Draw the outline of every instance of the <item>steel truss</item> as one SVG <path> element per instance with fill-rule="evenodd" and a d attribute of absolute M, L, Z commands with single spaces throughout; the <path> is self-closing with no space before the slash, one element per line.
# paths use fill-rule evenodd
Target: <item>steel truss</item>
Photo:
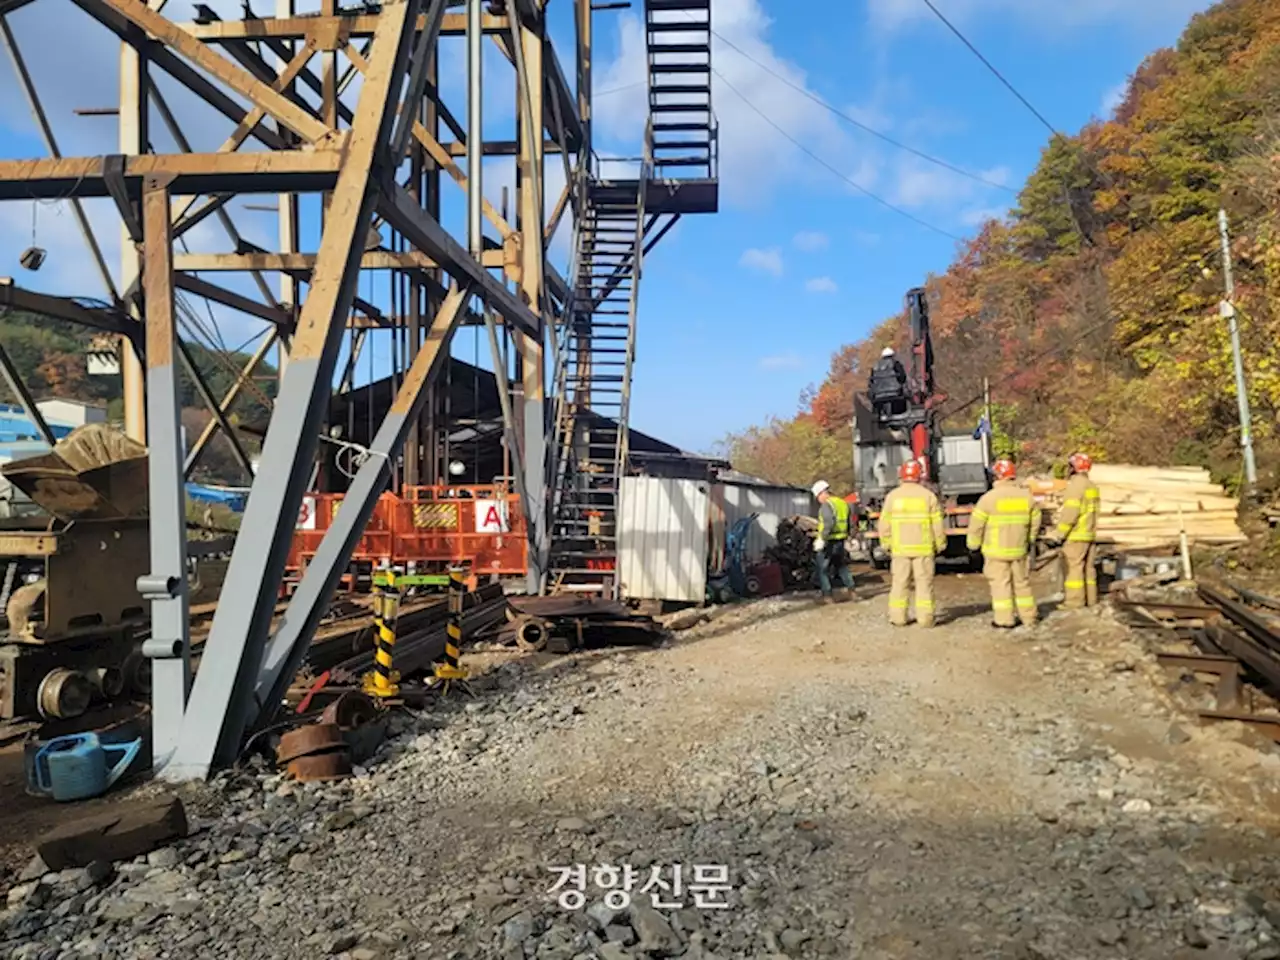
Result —
<path fill-rule="evenodd" d="M 0 162 L 0 200 L 69 199 L 110 298 L 104 307 L 0 287 L 0 303 L 76 320 L 120 335 L 127 433 L 150 446 L 151 572 L 138 589 L 151 603 L 155 758 L 166 779 L 199 778 L 235 759 L 247 732 L 269 721 L 302 657 L 376 499 L 393 476 L 412 484 L 440 477 L 434 410 L 423 412 L 459 324 L 485 324 L 502 401 L 505 439 L 530 529 L 530 590 L 545 590 L 549 553 L 548 480 L 555 472 L 547 441 L 557 430 L 547 397 L 548 359 L 574 315 L 576 264 L 567 281 L 548 260 L 548 246 L 566 212 L 577 220 L 590 205 L 592 0 L 574 0 L 577 43 L 572 87 L 547 36 L 544 0 L 391 0 L 353 12 L 322 0 L 319 14 L 297 15 L 293 0 L 276 0 L 276 16 L 229 21 L 198 4 L 196 23 L 179 23 L 164 15 L 165 0 L 73 0 L 121 49 L 118 154 L 63 158 L 5 15 L 40 0 L 0 0 L 0 31 L 49 151 L 49 158 Z M 248 466 L 227 415 L 273 348 L 282 362 L 278 392 L 220 602 L 193 683 L 188 630 L 183 482 L 217 433 L 224 431 Z M 303 494 L 311 480 L 340 359 L 346 354 L 343 383 L 349 382 L 360 345 L 371 330 L 391 330 L 401 351 L 394 376 L 395 398 L 323 544 L 273 634 L 273 616 Z M 202 379 L 177 331 L 185 294 L 264 320 L 271 331 L 220 401 Z M 480 62 L 487 41 L 499 48 L 516 76 L 515 130 L 510 140 L 482 140 L 483 87 Z M 116 287 L 80 202 L 96 196 L 113 200 L 123 231 L 121 283 Z M 232 201 L 266 195 L 279 211 L 279 248 L 263 249 L 245 241 L 231 217 Z M 223 126 L 221 145 L 212 152 L 194 152 L 166 92 L 178 89 L 199 99 Z M 465 126 L 440 94 L 441 38 L 465 38 L 469 68 Z M 184 365 L 215 419 L 182 458 L 176 360 Z M 514 221 L 483 197 L 482 157 L 514 156 L 517 171 Z M 441 199 L 448 180 L 467 198 L 467 237 L 457 240 L 441 223 Z M 211 217 L 228 237 L 230 252 L 191 252 L 182 238 Z M 544 156 L 560 154 L 567 184 L 553 206 L 545 195 Z M 390 278 L 390 310 L 360 296 L 362 281 L 373 273 Z M 303 201 L 323 209 L 314 252 L 305 251 Z M 177 150 L 157 153 L 150 126 L 158 116 Z M 257 297 L 222 284 L 228 271 L 252 277 Z M 647 0 L 649 8 L 709 8 L 709 0 Z M 675 187 L 656 185 L 671 217 L 679 214 Z M 644 195 L 645 182 L 620 189 Z"/>

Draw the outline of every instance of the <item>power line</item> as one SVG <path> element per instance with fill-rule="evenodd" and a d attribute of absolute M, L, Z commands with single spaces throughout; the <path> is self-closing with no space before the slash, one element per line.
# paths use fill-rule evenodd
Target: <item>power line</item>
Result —
<path fill-rule="evenodd" d="M 715 31 L 711 30 L 713 36 L 763 71 L 856 128 L 896 148 L 956 174 L 995 189 L 1015 195 L 1017 191 L 1007 185 L 972 172 L 906 144 L 840 110 L 819 96 L 774 70 Z"/>
<path fill-rule="evenodd" d="M 1056 138 L 1067 139 L 1001 72 L 939 9 L 932 0 L 921 0 L 927 7 L 1032 115 Z M 1142 217 L 1125 199 L 1117 195 L 1117 203 L 1134 219 L 1144 220 L 1146 224 L 1175 256 L 1180 255 L 1163 227 L 1151 216 Z M 1085 151 L 1080 156 L 1093 172 L 1109 189 L 1118 190 L 1116 182 L 1091 159 Z M 1137 151 L 1140 158 L 1152 173 L 1161 176 L 1149 158 L 1141 151 Z M 1195 265 L 1188 265 L 1188 269 L 1195 269 Z"/>
<path fill-rule="evenodd" d="M 937 17 L 987 68 L 1052 134 L 1059 135 L 1057 130 L 1031 102 L 1016 89 L 1012 84 L 950 20 L 937 8 L 932 0 L 922 0 Z"/>
<path fill-rule="evenodd" d="M 962 238 L 920 218 L 875 193 L 858 183 L 852 178 L 815 153 L 784 129 L 731 83 L 717 70 L 713 69 L 713 73 L 751 109 L 793 145 L 830 172 L 875 202 L 925 228 L 957 242 L 964 242 Z"/>

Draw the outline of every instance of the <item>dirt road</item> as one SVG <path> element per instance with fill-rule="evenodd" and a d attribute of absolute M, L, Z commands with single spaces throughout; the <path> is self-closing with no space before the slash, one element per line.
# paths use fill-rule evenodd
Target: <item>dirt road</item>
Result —
<path fill-rule="evenodd" d="M 764 602 L 688 632 L 660 649 L 600 651 L 572 658 L 518 659 L 505 652 L 472 656 L 491 668 L 475 699 L 399 720 L 399 733 L 368 772 L 340 785 L 298 787 L 271 776 L 237 775 L 189 795 L 193 808 L 219 816 L 183 845 L 122 869 L 108 886 L 73 893 L 75 877 L 20 889 L 3 927 L 15 958 L 164 957 L 541 958 L 913 958 L 1276 958 L 1280 904 L 1274 812 L 1280 757 L 1232 728 L 1202 729 L 1171 705 L 1166 689 L 1178 682 L 1106 613 L 1059 614 L 1034 630 L 998 634 L 989 628 L 980 577 L 943 580 L 944 623 L 933 631 L 888 627 L 883 596 L 832 608 L 805 601 Z M 698 906 L 689 887 L 695 868 L 704 882 L 727 870 L 726 908 Z M 654 871 L 669 884 L 678 863 L 686 889 L 652 904 Z M 574 911 L 556 903 L 585 867 L 585 904 Z M 634 871 L 630 898 L 600 885 L 624 877 Z"/>

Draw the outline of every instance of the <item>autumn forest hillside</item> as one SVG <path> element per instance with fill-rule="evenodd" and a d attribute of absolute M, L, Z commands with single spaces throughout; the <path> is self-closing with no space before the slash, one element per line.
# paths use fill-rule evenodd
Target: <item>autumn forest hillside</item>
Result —
<path fill-rule="evenodd" d="M 1159 50 L 1138 67 L 1113 118 L 1051 141 L 1005 219 L 989 222 L 961 248 L 945 273 L 928 277 L 939 387 L 949 395 L 947 430 L 973 430 L 984 376 L 991 378 L 998 447 L 1035 466 L 1047 466 L 1077 447 L 1125 463 L 1204 464 L 1229 483 L 1240 473 L 1239 437 L 1228 328 L 1218 313 L 1224 285 L 1216 215 L 1223 206 L 1232 221 L 1232 255 L 1260 467 L 1272 481 L 1280 462 L 1280 4 L 1270 0 L 1226 0 L 1192 20 L 1175 48 Z M 870 365 L 885 345 L 904 347 L 905 318 L 894 315 L 863 339 L 836 350 L 826 380 L 806 393 L 795 418 L 766 423 L 726 439 L 727 451 L 739 469 L 781 482 L 807 484 L 820 475 L 844 485 L 851 483 L 850 423 L 853 393 L 864 389 Z"/>

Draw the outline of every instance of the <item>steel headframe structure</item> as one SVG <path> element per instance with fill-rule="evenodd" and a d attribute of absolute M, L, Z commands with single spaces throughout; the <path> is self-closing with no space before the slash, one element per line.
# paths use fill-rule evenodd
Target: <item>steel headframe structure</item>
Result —
<path fill-rule="evenodd" d="M 419 407 L 472 300 L 491 324 L 495 313 L 514 337 L 523 378 L 514 414 L 522 422 L 523 484 L 533 509 L 535 537 L 546 538 L 536 506 L 545 498 L 544 330 L 556 315 L 547 287 L 565 284 L 548 265 L 542 201 L 544 130 L 566 155 L 586 155 L 590 78 L 579 75 L 580 98 L 570 90 L 546 38 L 543 8 L 533 0 L 451 13 L 445 0 L 395 0 L 355 14 L 324 0 L 319 15 L 295 16 L 291 0 L 279 0 L 276 18 L 223 21 L 201 6 L 196 23 L 177 23 L 162 15 L 163 0 L 76 0 L 77 5 L 122 42 L 118 155 L 62 159 L 43 121 L 53 159 L 0 163 L 0 198 L 20 199 L 111 197 L 126 231 L 119 298 L 145 332 L 123 352 L 127 431 L 150 446 L 153 572 L 139 587 L 152 602 L 155 753 L 170 778 L 198 777 L 234 758 L 245 733 L 290 680 L 405 439 L 416 445 Z M 288 357 L 225 587 L 195 684 L 190 684 L 182 450 L 179 423 L 175 294 L 180 289 L 275 322 Z M 310 478 L 346 329 L 372 325 L 405 325 L 411 358 L 390 408 L 316 562 L 309 568 L 275 637 L 269 636 L 296 516 Z M 225 141 L 212 153 L 150 153 L 152 110 L 187 142 L 155 79 L 161 71 L 226 118 Z M 518 130 L 513 142 L 481 143 L 481 65 L 484 37 L 494 40 L 516 69 Z M 225 212 L 230 200 L 252 194 L 279 194 L 280 251 L 246 250 Z M 469 128 L 462 127 L 438 95 L 439 37 L 465 35 L 469 53 Z M 481 152 L 518 157 L 517 225 L 511 225 L 481 194 Z M 361 269 L 394 269 L 402 280 L 406 316 L 388 318 L 370 304 L 356 304 Z M 262 283 L 263 303 L 192 276 L 196 271 L 271 271 L 284 275 L 279 296 Z M 175 240 L 215 213 L 222 221 L 237 251 L 213 255 L 175 253 Z M 457 242 L 439 222 L 441 171 L 468 192 L 470 242 Z M 308 194 L 322 196 L 323 220 L 315 253 L 302 252 L 299 203 Z M 366 250 L 374 226 L 390 231 L 390 250 Z M 579 0 L 580 44 L 589 44 L 589 3 Z M 482 216 L 491 222 L 501 242 L 482 236 Z M 26 0 L 3 0 L 0 13 L 13 12 Z M 35 88 L 25 84 L 35 111 L 42 114 Z M 4 38 L 13 53 L 17 42 L 6 24 Z M 438 140 L 443 125 L 455 142 Z M 468 157 L 467 176 L 454 158 Z"/>
<path fill-rule="evenodd" d="M 152 607 L 153 718 L 155 763 L 169 780 L 199 778 L 234 760 L 247 733 L 265 724 L 283 698 L 378 498 L 396 469 L 407 483 L 435 481 L 434 442 L 423 437 L 422 409 L 460 323 L 486 326 L 503 409 L 505 440 L 528 521 L 531 592 L 544 590 L 549 551 L 548 438 L 557 435 L 547 398 L 547 349 L 577 310 L 571 285 L 548 260 L 548 246 L 566 212 L 575 218 L 575 249 L 590 191 L 592 3 L 575 0 L 576 76 L 571 88 L 548 37 L 544 0 L 391 0 L 350 10 L 319 0 L 319 13 L 298 14 L 295 0 L 276 0 L 276 16 L 225 20 L 200 3 L 193 23 L 165 17 L 166 0 L 71 0 L 102 27 L 104 42 L 120 42 L 119 150 L 115 155 L 63 158 L 6 16 L 38 0 L 0 0 L 0 31 L 51 157 L 0 163 L 0 200 L 69 200 L 111 299 L 106 309 L 3 287 L 0 302 L 83 322 L 120 334 L 127 433 L 149 445 L 152 574 L 138 583 Z M 187 602 L 184 479 L 216 430 L 223 430 L 248 468 L 226 414 L 274 344 L 281 353 L 278 392 L 215 618 L 192 683 Z M 340 358 L 345 354 L 347 383 L 366 332 L 390 328 L 402 350 L 392 402 L 324 540 L 273 633 L 273 619 L 302 498 L 311 481 Z M 208 389 L 177 330 L 185 293 L 269 322 L 271 332 L 221 402 Z M 482 103 L 493 78 L 481 77 L 486 37 L 514 68 L 515 130 L 512 139 L 484 142 Z M 230 217 L 231 201 L 257 195 L 278 210 L 279 244 L 274 253 L 245 241 Z M 82 207 L 85 198 L 111 198 L 122 226 L 121 282 L 116 285 Z M 440 50 L 446 37 L 465 38 L 468 70 L 465 125 L 440 95 Z M 177 356 L 215 418 L 183 462 Z M 514 157 L 516 169 L 515 223 L 483 197 L 483 157 Z M 220 122 L 220 147 L 195 153 L 166 92 L 202 102 L 203 134 Z M 466 197 L 467 236 L 460 242 L 441 224 L 443 181 L 452 180 Z M 187 251 L 184 236 L 211 217 L 220 223 L 234 251 L 210 254 Z M 709 32 L 709 0 L 646 0 L 647 20 L 702 11 Z M 566 185 L 553 207 L 545 197 L 544 154 L 561 155 Z M 390 277 L 387 311 L 358 295 L 360 282 L 374 270 Z M 226 271 L 253 277 L 257 298 L 205 278 Z M 177 149 L 158 153 L 150 125 L 158 116 Z M 707 124 L 710 120 L 709 66 L 673 66 L 705 74 Z M 674 198 L 679 191 L 655 185 L 654 194 Z"/>

